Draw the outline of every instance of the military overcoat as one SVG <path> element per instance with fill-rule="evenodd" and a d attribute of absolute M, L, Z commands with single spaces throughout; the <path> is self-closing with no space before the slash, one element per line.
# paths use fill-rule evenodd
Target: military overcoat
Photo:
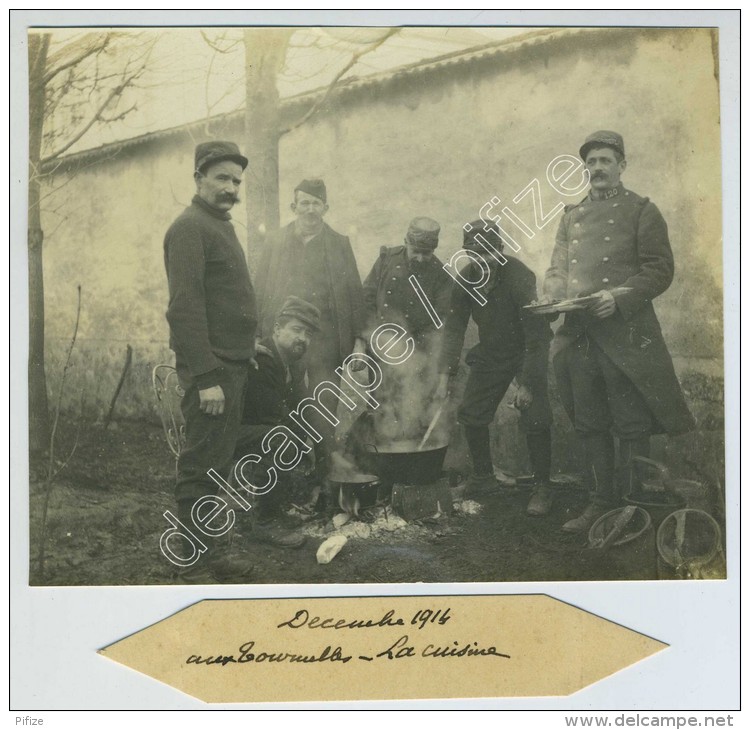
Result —
<path fill-rule="evenodd" d="M 616 312 L 608 318 L 598 319 L 587 313 L 575 312 L 566 314 L 564 323 L 557 331 L 553 345 L 553 357 L 561 398 L 572 419 L 574 410 L 573 392 L 562 354 L 567 346 L 582 335 L 592 338 L 617 367 L 629 378 L 644 397 L 654 419 L 654 432 L 680 433 L 693 429 L 694 421 L 683 395 L 651 301 L 669 287 L 674 276 L 674 263 L 666 223 L 657 207 L 649 200 L 619 186 L 601 201 L 588 197 L 576 205 L 567 206 L 559 226 L 551 263 L 544 280 L 544 293 L 552 298 L 561 299 L 594 293 L 604 289 L 612 291 L 616 304 Z"/>
<path fill-rule="evenodd" d="M 321 231 L 318 235 L 322 259 L 319 263 L 323 267 L 329 301 L 337 340 L 336 345 L 340 361 L 352 352 L 356 337 L 361 337 L 364 326 L 364 311 L 361 281 L 349 238 L 338 233 L 324 223 Z M 260 331 L 264 337 L 271 336 L 276 315 L 289 294 L 300 295 L 301 292 L 289 290 L 290 279 L 289 274 L 291 260 L 300 254 L 295 243 L 294 222 L 284 228 L 269 234 L 262 248 L 256 281 Z"/>
<path fill-rule="evenodd" d="M 439 317 L 444 321 L 450 306 L 452 279 L 443 269 L 440 260 L 433 254 L 424 262 L 411 268 L 405 245 L 388 248 L 384 247 L 364 282 L 364 297 L 367 321 L 370 331 L 382 323 L 391 322 L 402 325 L 413 335 L 423 335 L 435 332 L 436 328 L 425 305 L 420 300 L 417 290 L 409 280 L 414 274 L 420 288 Z"/>

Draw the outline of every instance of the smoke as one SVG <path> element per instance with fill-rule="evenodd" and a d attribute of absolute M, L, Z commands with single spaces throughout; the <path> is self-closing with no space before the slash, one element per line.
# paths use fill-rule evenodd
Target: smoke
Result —
<path fill-rule="evenodd" d="M 417 346 L 413 353 L 404 363 L 396 365 L 383 365 L 383 381 L 376 396 L 381 406 L 372 414 L 377 443 L 381 446 L 391 445 L 395 442 L 415 442 L 414 451 L 418 447 L 429 427 L 433 417 L 442 404 L 434 398 L 439 374 L 437 368 L 438 364 L 439 340 L 437 335 Z M 445 445 L 449 438 L 447 408 L 444 408 L 425 446 L 434 448 Z"/>
<path fill-rule="evenodd" d="M 354 463 L 341 452 L 335 451 L 331 453 L 331 465 L 329 476 L 331 481 L 339 483 L 353 483 L 358 481 L 362 475 L 361 470 L 356 467 Z"/>
<path fill-rule="evenodd" d="M 332 481 L 342 483 L 359 481 L 362 475 L 376 470 L 375 454 L 397 452 L 406 453 L 419 451 L 422 441 L 438 411 L 440 412 L 427 440 L 422 448 L 427 451 L 448 445 L 455 415 L 454 404 L 449 401 L 441 402 L 434 398 L 439 377 L 438 362 L 442 333 L 436 331 L 423 338 L 414 338 L 420 343 L 404 363 L 393 365 L 379 361 L 383 379 L 372 395 L 378 404 L 378 408 L 366 408 L 361 398 L 352 397 L 360 405 L 352 412 L 340 403 L 336 413 L 339 423 L 335 430 L 335 444 L 330 463 Z M 351 386 L 342 379 L 341 386 L 345 393 L 350 392 Z"/>

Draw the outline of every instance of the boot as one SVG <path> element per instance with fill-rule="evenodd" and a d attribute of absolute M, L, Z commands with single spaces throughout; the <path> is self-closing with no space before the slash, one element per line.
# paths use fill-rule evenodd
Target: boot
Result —
<path fill-rule="evenodd" d="M 464 426 L 466 439 L 472 459 L 473 473 L 467 480 L 464 493 L 466 497 L 495 493 L 507 492 L 508 488 L 495 477 L 491 457 L 488 426 Z"/>
<path fill-rule="evenodd" d="M 644 489 L 639 477 L 637 469 L 633 460 L 634 457 L 641 457 L 650 458 L 650 436 L 646 436 L 636 439 L 619 439 L 618 465 L 616 478 L 619 496 L 624 497 L 634 494 L 642 493 Z"/>
<path fill-rule="evenodd" d="M 580 516 L 567 522 L 562 526 L 562 530 L 569 533 L 581 533 L 588 532 L 593 524 L 604 514 L 609 510 L 605 507 L 602 507 L 592 503 L 586 509 Z"/>
<path fill-rule="evenodd" d="M 493 472 L 486 474 L 472 474 L 467 481 L 464 490 L 464 496 L 469 497 L 478 496 L 484 494 L 491 494 L 510 493 L 516 491 L 505 484 L 499 481 L 495 476 Z"/>
<path fill-rule="evenodd" d="M 250 534 L 250 539 L 254 542 L 273 545 L 271 546 L 287 549 L 297 549 L 302 547 L 306 541 L 306 537 L 300 533 L 287 530 L 271 525 L 256 524 Z"/>
<path fill-rule="evenodd" d="M 586 481 L 591 495 L 591 503 L 603 508 L 613 508 L 619 501 L 614 484 L 614 438 L 608 433 L 596 433 L 587 435 L 582 438 L 584 454 L 585 472 Z"/>
<path fill-rule="evenodd" d="M 187 584 L 248 583 L 252 573 L 252 565 L 246 560 L 231 555 L 233 536 L 231 530 L 226 535 L 215 538 L 206 538 L 207 551 L 191 566 L 179 570 L 177 577 L 179 582 Z M 190 529 L 199 533 L 192 520 L 192 509 L 194 502 L 190 500 L 180 500 L 177 511 L 180 520 Z"/>
<path fill-rule="evenodd" d="M 306 541 L 306 537 L 300 533 L 291 531 L 281 526 L 281 518 L 283 514 L 278 501 L 264 501 L 264 496 L 257 500 L 257 508 L 251 512 L 250 521 L 250 529 L 248 533 L 249 540 L 253 542 L 267 544 L 286 549 L 296 549 L 302 547 Z"/>
<path fill-rule="evenodd" d="M 217 546 L 210 546 L 208 552 L 194 565 L 179 571 L 178 582 L 191 585 L 204 584 L 246 584 L 250 582 L 253 571 L 252 565 L 246 560 L 230 555 L 227 550 Z"/>
<path fill-rule="evenodd" d="M 616 506 L 619 501 L 614 487 L 614 439 L 609 433 L 592 433 L 582 437 L 584 456 L 586 482 L 590 492 L 590 504 L 580 516 L 565 523 L 562 528 L 564 532 L 579 533 L 587 531 L 599 517 Z"/>
<path fill-rule="evenodd" d="M 532 516 L 544 516 L 551 510 L 553 502 L 553 492 L 549 483 L 551 459 L 551 433 L 548 429 L 544 431 L 527 433 L 526 438 L 530 461 L 532 466 L 534 491 L 531 499 L 527 507 L 527 515 Z"/>
<path fill-rule="evenodd" d="M 483 477 L 493 474 L 493 466 L 491 457 L 488 426 L 464 426 L 464 430 L 472 461 L 474 475 L 480 475 Z"/>
<path fill-rule="evenodd" d="M 528 516 L 545 516 L 550 512 L 553 502 L 553 493 L 551 488 L 547 485 L 541 485 L 535 489 L 526 511 Z"/>

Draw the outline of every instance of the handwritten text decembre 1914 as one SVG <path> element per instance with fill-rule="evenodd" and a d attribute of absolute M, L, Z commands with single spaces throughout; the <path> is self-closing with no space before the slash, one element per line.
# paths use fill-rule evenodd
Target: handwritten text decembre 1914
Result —
<path fill-rule="evenodd" d="M 418 637 L 420 632 L 432 626 L 443 626 L 453 619 L 449 607 L 438 609 L 420 609 L 407 621 L 417 633 L 417 641 L 411 641 L 409 634 L 402 634 L 394 641 L 392 637 L 383 643 L 383 648 L 368 655 L 362 654 L 355 656 L 346 652 L 341 645 L 326 645 L 322 650 L 311 653 L 299 653 L 276 648 L 270 651 L 257 649 L 255 640 L 246 640 L 235 653 L 226 654 L 214 653 L 207 655 L 191 654 L 185 664 L 224 667 L 231 664 L 286 663 L 312 664 L 330 662 L 346 663 L 355 658 L 362 661 L 390 660 L 412 658 L 463 658 L 490 657 L 510 659 L 510 655 L 499 651 L 494 645 L 481 646 L 478 641 L 449 639 L 429 643 Z M 325 630 L 378 629 L 407 626 L 407 622 L 390 609 L 379 618 L 353 619 L 313 616 L 305 609 L 300 609 L 289 619 L 277 624 L 276 629 L 320 629 Z"/>

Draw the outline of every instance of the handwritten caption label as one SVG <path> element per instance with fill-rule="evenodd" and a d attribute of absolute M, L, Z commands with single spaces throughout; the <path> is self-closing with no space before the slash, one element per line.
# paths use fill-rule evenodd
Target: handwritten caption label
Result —
<path fill-rule="evenodd" d="M 101 653 L 208 702 L 257 702 L 567 695 L 661 649 L 664 644 L 544 595 L 515 596 L 428 596 L 222 600 L 205 600 L 100 651 Z"/>
<path fill-rule="evenodd" d="M 406 634 L 399 637 L 389 646 L 371 656 L 364 654 L 356 656 L 346 652 L 341 646 L 326 645 L 318 654 L 300 654 L 282 650 L 264 651 L 256 647 L 256 640 L 250 640 L 241 645 L 236 654 L 202 656 L 193 654 L 186 659 L 186 664 L 224 667 L 231 664 L 264 663 L 280 663 L 284 662 L 308 664 L 326 662 L 339 662 L 346 663 L 353 659 L 370 662 L 379 659 L 388 660 L 410 658 L 468 658 L 482 656 L 510 659 L 510 655 L 499 651 L 495 646 L 480 646 L 479 641 L 463 642 L 456 640 L 444 645 L 411 641 L 410 636 Z M 299 609 L 290 620 L 278 623 L 277 628 L 334 630 L 371 629 L 391 627 L 406 627 L 408 622 L 396 615 L 393 609 L 386 612 L 380 619 L 360 618 L 353 619 L 312 616 L 307 609 Z M 452 619 L 450 607 L 436 609 L 421 609 L 414 614 L 408 624 L 420 631 L 433 624 L 444 626 Z"/>

